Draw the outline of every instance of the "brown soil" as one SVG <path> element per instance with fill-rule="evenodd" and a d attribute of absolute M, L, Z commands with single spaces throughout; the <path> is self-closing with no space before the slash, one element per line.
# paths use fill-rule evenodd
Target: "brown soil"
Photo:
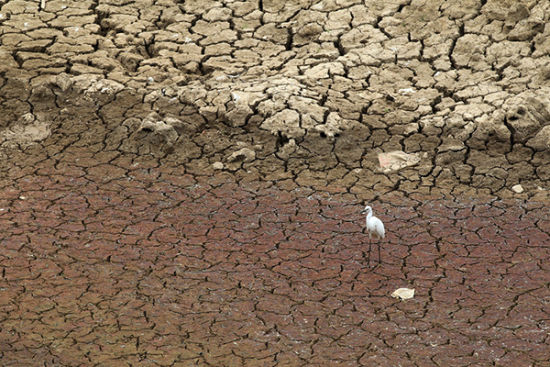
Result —
<path fill-rule="evenodd" d="M 0 217 L 0 365 L 5 366 L 435 366 L 548 366 L 549 267 L 550 121 L 550 2 L 529 0 L 393 0 L 244 0 L 0 0 Z M 388 227 L 379 267 L 366 268 L 366 238 L 358 211 L 367 199 Z M 415 299 L 401 302 L 388 296 L 403 285 L 417 289 Z"/>

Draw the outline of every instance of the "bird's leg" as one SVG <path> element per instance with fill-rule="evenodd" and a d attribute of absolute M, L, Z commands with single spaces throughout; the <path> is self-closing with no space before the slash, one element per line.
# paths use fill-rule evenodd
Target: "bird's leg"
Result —
<path fill-rule="evenodd" d="M 366 257 L 366 252 L 362 246 L 361 247 L 361 253 L 363 260 L 364 261 Z M 365 229 L 362 229 L 362 233 L 365 234 Z"/>
<path fill-rule="evenodd" d="M 367 267 L 371 268 L 370 267 L 371 253 L 371 249 L 372 243 L 370 233 L 369 235 L 369 247 L 368 252 Z"/>
<path fill-rule="evenodd" d="M 378 244 L 378 260 L 380 266 L 381 264 L 381 244 L 379 239 Z"/>

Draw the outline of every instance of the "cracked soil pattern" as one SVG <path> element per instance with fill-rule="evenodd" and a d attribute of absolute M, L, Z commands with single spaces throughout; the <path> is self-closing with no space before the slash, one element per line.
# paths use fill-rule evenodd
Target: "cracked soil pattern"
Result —
<path fill-rule="evenodd" d="M 142 0 L 0 0 L 0 175 L 0 366 L 550 366 L 550 26 L 549 1 L 479 0 L 436 1 L 306 0 L 210 1 Z M 367 201 L 386 225 L 387 236 L 381 243 L 381 265 L 367 268 L 368 240 L 360 210 Z M 399 287 L 415 288 L 414 299 L 399 301 L 389 295 Z"/>

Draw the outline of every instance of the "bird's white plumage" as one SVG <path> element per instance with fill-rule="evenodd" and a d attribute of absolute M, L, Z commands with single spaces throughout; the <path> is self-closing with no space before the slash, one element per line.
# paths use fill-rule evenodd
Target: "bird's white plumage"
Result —
<path fill-rule="evenodd" d="M 371 238 L 373 235 L 379 239 L 383 239 L 385 236 L 385 229 L 383 224 L 381 220 L 372 214 L 372 208 L 367 205 L 361 213 L 366 213 L 366 228 L 368 232 L 369 236 L 368 264 L 370 267 L 371 243 Z M 379 264 L 381 264 L 380 243 L 378 243 L 378 256 Z"/>
<path fill-rule="evenodd" d="M 385 238 L 385 229 L 383 224 L 381 220 L 372 214 L 372 209 L 370 206 L 366 206 L 362 212 L 367 213 L 366 220 L 366 227 L 370 237 L 373 235 L 381 239 Z"/>

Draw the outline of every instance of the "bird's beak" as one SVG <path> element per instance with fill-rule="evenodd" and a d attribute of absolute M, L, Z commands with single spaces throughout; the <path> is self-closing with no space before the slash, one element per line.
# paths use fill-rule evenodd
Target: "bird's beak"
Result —
<path fill-rule="evenodd" d="M 365 214 L 366 212 L 366 210 L 364 209 L 363 210 L 362 209 L 360 213 L 362 214 Z"/>

